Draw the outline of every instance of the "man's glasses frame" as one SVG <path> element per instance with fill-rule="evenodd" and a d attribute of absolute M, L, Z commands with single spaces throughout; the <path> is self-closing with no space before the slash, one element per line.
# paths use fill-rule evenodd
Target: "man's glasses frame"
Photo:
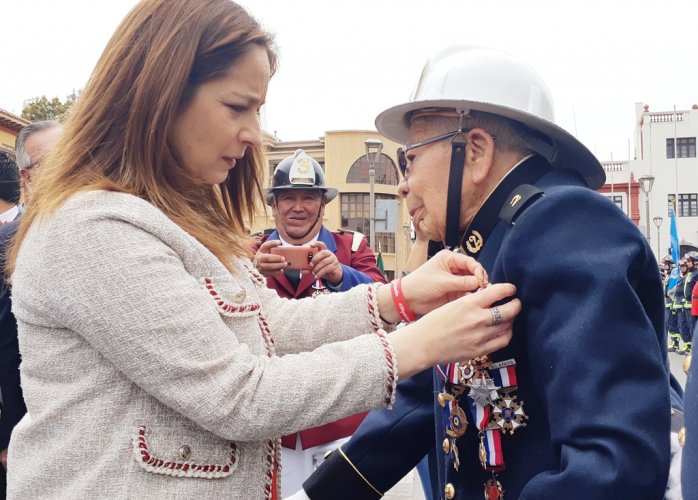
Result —
<path fill-rule="evenodd" d="M 408 151 L 446 139 L 452 138 L 452 143 L 458 135 L 470 132 L 473 129 L 461 129 L 454 131 L 445 133 L 417 142 L 413 144 L 398 148 L 397 152 L 398 166 L 403 177 L 406 177 L 408 164 L 406 154 Z M 492 135 L 492 139 L 496 139 L 496 136 Z"/>

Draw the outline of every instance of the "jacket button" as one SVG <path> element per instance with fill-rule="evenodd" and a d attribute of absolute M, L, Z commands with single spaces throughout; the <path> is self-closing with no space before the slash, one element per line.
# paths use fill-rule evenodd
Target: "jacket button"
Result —
<path fill-rule="evenodd" d="M 191 454 L 191 450 L 190 446 L 186 445 L 183 445 L 179 450 L 178 454 L 181 459 L 185 459 L 185 460 L 189 458 Z"/>
<path fill-rule="evenodd" d="M 683 448 L 685 444 L 686 435 L 686 431 L 685 427 L 681 427 L 678 434 L 678 438 L 680 446 Z"/>
<path fill-rule="evenodd" d="M 239 290 L 235 295 L 234 300 L 238 303 L 240 303 L 244 301 L 246 297 L 246 292 L 243 290 Z"/>
<path fill-rule="evenodd" d="M 445 492 L 445 497 L 447 500 L 451 500 L 456 497 L 455 496 L 455 489 L 453 485 L 451 483 L 447 483 L 445 486 L 444 494 Z"/>

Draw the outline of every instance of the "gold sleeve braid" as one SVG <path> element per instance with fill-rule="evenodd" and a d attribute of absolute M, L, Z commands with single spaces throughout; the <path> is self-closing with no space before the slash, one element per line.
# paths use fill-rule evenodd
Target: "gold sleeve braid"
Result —
<path fill-rule="evenodd" d="M 377 494 L 382 497 L 384 495 L 376 488 L 375 488 L 350 460 L 343 451 L 340 446 L 338 450 L 342 456 L 346 461 L 353 469 L 360 478 Z"/>

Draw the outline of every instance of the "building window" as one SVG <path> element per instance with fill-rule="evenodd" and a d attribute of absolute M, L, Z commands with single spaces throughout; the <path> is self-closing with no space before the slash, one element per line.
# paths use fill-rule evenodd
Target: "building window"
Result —
<path fill-rule="evenodd" d="M 682 194 L 679 194 L 679 200 L 677 212 L 678 217 L 693 217 L 698 216 L 698 193 L 686 193 Z M 668 208 L 669 210 L 673 209 L 675 194 L 668 194 Z"/>
<path fill-rule="evenodd" d="M 368 241 L 370 233 L 369 193 L 343 193 L 340 195 L 341 201 L 341 205 L 342 227 L 353 231 L 357 231 L 365 235 Z M 377 252 L 379 248 L 383 253 L 395 253 L 395 233 L 391 232 L 381 232 L 375 231 L 375 251 Z M 375 195 L 376 200 L 381 199 L 396 200 L 396 196 L 380 194 Z"/>
<path fill-rule="evenodd" d="M 390 157 L 385 154 L 381 154 L 378 161 L 375 164 L 375 183 L 389 185 L 398 185 L 398 176 L 396 166 Z M 351 167 L 347 175 L 346 183 L 370 183 L 369 172 L 370 165 L 366 156 L 367 155 L 363 155 L 356 160 Z"/>
<path fill-rule="evenodd" d="M 610 199 L 615 205 L 619 207 L 620 210 L 623 210 L 623 197 L 619 195 L 606 195 L 606 197 Z"/>
<path fill-rule="evenodd" d="M 677 138 L 677 145 L 676 149 L 678 158 L 696 158 L 696 137 L 688 137 L 686 138 Z M 666 141 L 666 148 L 667 158 L 675 158 L 674 138 L 668 138 Z"/>

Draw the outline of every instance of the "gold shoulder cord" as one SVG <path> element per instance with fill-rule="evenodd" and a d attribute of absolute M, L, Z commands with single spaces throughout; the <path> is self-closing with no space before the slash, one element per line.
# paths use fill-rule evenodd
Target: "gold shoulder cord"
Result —
<path fill-rule="evenodd" d="M 349 464 L 363 481 L 377 494 L 382 497 L 384 493 L 382 493 L 371 484 L 361 473 L 357 468 L 346 455 L 343 451 L 340 446 L 338 449 L 342 456 Z"/>

